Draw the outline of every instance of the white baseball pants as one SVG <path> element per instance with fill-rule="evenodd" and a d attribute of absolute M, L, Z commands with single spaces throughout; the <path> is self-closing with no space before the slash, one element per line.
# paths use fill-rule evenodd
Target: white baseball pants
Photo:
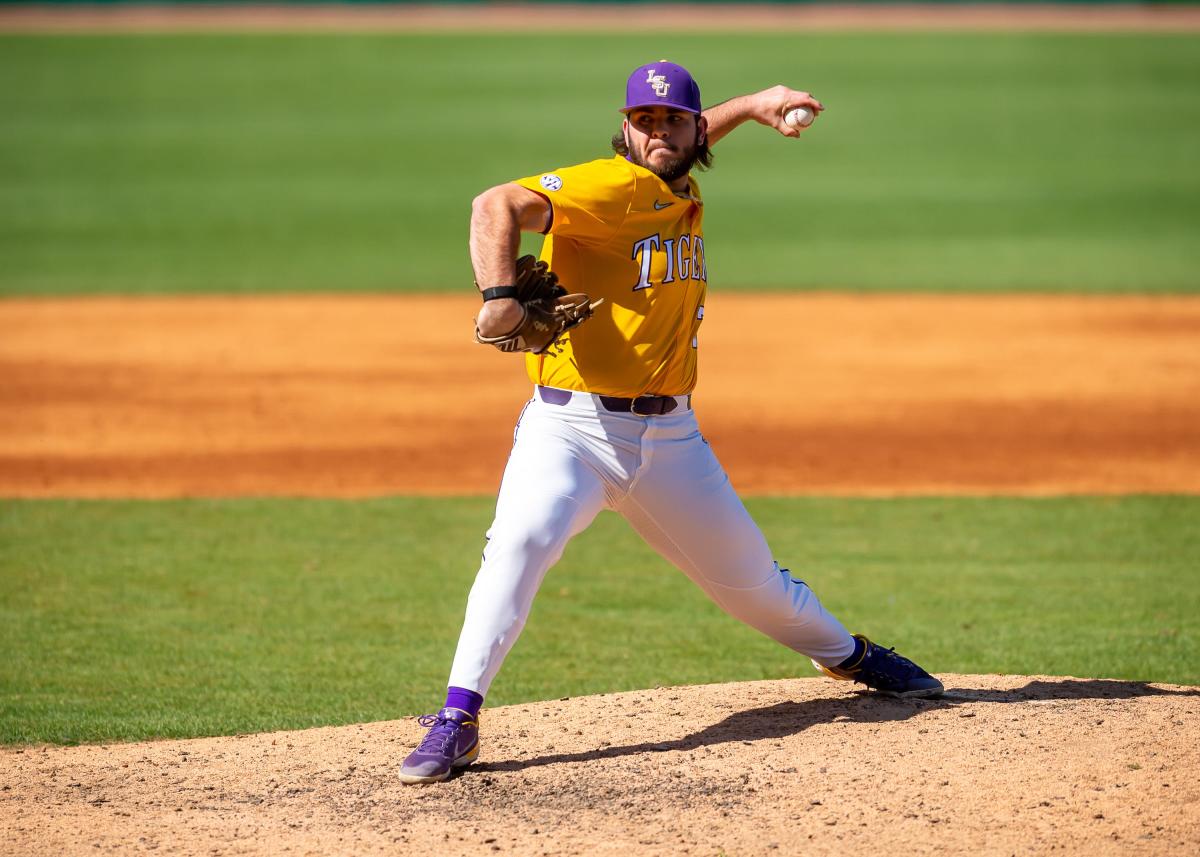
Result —
<path fill-rule="evenodd" d="M 682 570 L 723 610 L 788 647 L 826 665 L 837 665 L 854 652 L 854 640 L 840 622 L 823 608 L 813 591 L 775 563 L 762 533 L 751 518 L 701 432 L 684 396 L 673 413 L 648 417 L 607 411 L 593 394 L 551 391 L 562 404 L 544 402 L 544 388 L 538 388 L 519 421 L 482 563 L 468 600 L 465 619 L 448 684 L 485 694 L 527 620 L 536 593 L 547 571 L 560 557 L 568 541 L 587 527 L 603 507 L 620 512 L 651 547 Z"/>

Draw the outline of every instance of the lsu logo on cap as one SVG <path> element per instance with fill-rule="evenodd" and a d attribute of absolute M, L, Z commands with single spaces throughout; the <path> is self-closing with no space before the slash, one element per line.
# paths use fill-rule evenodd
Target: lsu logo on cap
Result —
<path fill-rule="evenodd" d="M 666 81 L 665 75 L 656 74 L 656 69 L 649 69 L 647 75 L 646 83 L 652 87 L 659 98 L 666 98 L 672 85 Z"/>
<path fill-rule="evenodd" d="M 541 177 L 539 181 L 542 187 L 550 191 L 557 191 L 563 186 L 563 182 L 559 176 L 554 174 L 546 174 Z"/>

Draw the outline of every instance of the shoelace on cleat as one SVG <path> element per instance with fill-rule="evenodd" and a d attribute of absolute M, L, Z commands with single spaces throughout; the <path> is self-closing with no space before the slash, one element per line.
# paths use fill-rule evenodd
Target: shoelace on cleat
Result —
<path fill-rule="evenodd" d="M 859 682 L 868 683 L 863 679 L 867 676 L 873 677 L 879 684 L 881 679 L 894 683 L 923 675 L 923 670 L 910 660 L 896 653 L 894 647 L 886 650 L 877 646 L 874 652 L 870 653 L 870 660 L 875 661 L 869 668 L 864 664 L 856 678 Z M 891 669 L 887 671 L 880 668 L 886 664 Z"/>
<path fill-rule="evenodd" d="M 436 752 L 440 753 L 444 752 L 449 743 L 454 740 L 461 727 L 459 723 L 443 718 L 436 714 L 429 714 L 418 717 L 418 724 L 429 729 L 429 731 L 419 745 L 418 752 L 425 753 Z"/>

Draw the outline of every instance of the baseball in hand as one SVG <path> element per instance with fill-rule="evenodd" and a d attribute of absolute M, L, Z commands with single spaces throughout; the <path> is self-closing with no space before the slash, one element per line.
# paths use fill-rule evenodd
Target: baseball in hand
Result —
<path fill-rule="evenodd" d="M 788 112 L 784 118 L 785 123 L 794 128 L 800 129 L 808 127 L 814 120 L 815 116 L 812 110 L 806 107 L 797 107 Z"/>

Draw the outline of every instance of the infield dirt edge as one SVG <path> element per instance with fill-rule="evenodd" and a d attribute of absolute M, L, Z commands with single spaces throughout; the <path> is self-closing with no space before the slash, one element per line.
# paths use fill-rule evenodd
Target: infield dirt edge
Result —
<path fill-rule="evenodd" d="M 1142 32 L 1192 32 L 1200 30 L 1200 8 L 1180 6 L 1045 4 L 838 4 L 586 4 L 487 3 L 482 5 L 406 4 L 396 6 L 306 5 L 132 5 L 53 7 L 31 4 L 0 7 L 0 32 L 314 32 L 511 32 L 605 31 L 622 33 L 637 28 L 655 28 L 689 32 L 928 31 Z"/>

